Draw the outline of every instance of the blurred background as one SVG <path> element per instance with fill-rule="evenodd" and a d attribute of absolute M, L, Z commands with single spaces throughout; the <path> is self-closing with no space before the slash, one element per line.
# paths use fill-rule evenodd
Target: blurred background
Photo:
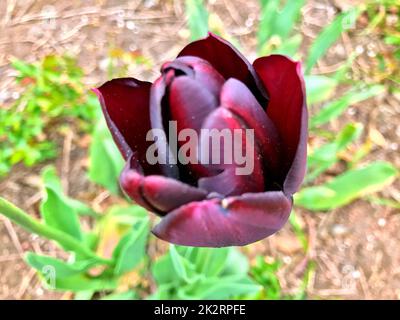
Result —
<path fill-rule="evenodd" d="M 400 299 L 400 183 L 398 179 L 400 130 L 400 2 L 396 0 L 363 1 L 349 0 L 324 1 L 228 0 L 146 0 L 138 1 L 99 0 L 95 1 L 3 0 L 0 5 L 0 195 L 28 212 L 32 218 L 43 220 L 45 225 L 72 234 L 72 230 L 78 230 L 83 243 L 98 256 L 111 260 L 111 264 L 80 259 L 79 254 L 62 250 L 63 244 L 48 240 L 45 233 L 27 231 L 0 214 L 0 299 L 143 299 L 147 298 L 330 299 Z M 207 30 L 220 34 L 236 45 L 251 62 L 258 56 L 279 52 L 302 61 L 306 79 L 310 124 L 308 174 L 302 190 L 295 198 L 295 208 L 285 228 L 272 237 L 243 248 L 215 249 L 199 249 L 170 246 L 149 234 L 149 227 L 156 219 L 125 199 L 115 181 L 123 164 L 102 121 L 97 100 L 89 90 L 114 77 L 127 76 L 153 81 L 158 75 L 161 62 L 174 58 L 185 44 L 206 34 Z M 58 273 L 56 281 L 49 275 L 48 268 Z"/>

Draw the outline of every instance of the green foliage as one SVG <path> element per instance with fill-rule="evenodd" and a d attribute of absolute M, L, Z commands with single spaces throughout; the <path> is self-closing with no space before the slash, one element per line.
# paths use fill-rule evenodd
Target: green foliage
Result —
<path fill-rule="evenodd" d="M 120 240 L 113 252 L 113 260 L 115 261 L 114 274 L 116 275 L 120 275 L 133 269 L 141 261 L 144 256 L 149 232 L 149 223 L 146 210 L 138 206 L 127 208 L 118 208 L 109 214 L 118 215 L 124 218 L 129 218 L 128 222 L 131 226 L 130 228 Z M 130 219 L 134 219 L 133 221 L 129 222 Z"/>
<path fill-rule="evenodd" d="M 89 176 L 90 180 L 104 187 L 114 194 L 118 194 L 120 192 L 118 178 L 122 170 L 124 163 L 124 161 L 116 145 L 111 136 L 110 132 L 102 118 L 97 124 L 93 133 L 89 157 L 90 157 Z"/>
<path fill-rule="evenodd" d="M 258 292 L 260 288 L 248 275 L 248 263 L 246 257 L 233 248 L 223 248 L 219 249 L 186 247 L 180 247 L 171 245 L 169 252 L 157 260 L 154 264 L 152 270 L 153 276 L 158 287 L 156 293 L 149 298 L 154 299 L 227 299 Z"/>
<path fill-rule="evenodd" d="M 62 192 L 61 184 L 55 172 L 55 168 L 49 168 L 43 172 L 43 178 L 45 186 L 45 194 L 41 204 L 41 214 L 45 223 L 50 226 L 70 235 L 78 240 L 82 240 L 82 233 L 79 221 L 79 217 L 73 202 L 70 201 Z"/>
<path fill-rule="evenodd" d="M 192 40 L 197 40 L 206 36 L 208 31 L 208 13 L 203 3 L 203 0 L 186 0 L 186 15 L 187 17 Z"/>
<path fill-rule="evenodd" d="M 313 150 L 309 153 L 308 158 L 308 172 L 306 177 L 305 182 L 311 182 L 317 177 L 331 167 L 337 162 L 339 161 L 339 153 L 347 147 L 348 145 L 359 137 L 361 133 L 363 128 L 361 124 L 356 124 L 350 123 L 345 126 L 338 134 L 333 141 L 325 144 L 320 147 Z"/>
<path fill-rule="evenodd" d="M 39 255 L 28 251 L 25 259 L 30 266 L 37 270 L 42 279 L 51 289 L 77 292 L 86 291 L 79 297 L 91 297 L 94 293 L 117 289 L 119 279 L 127 273 L 137 268 L 140 263 L 144 259 L 149 232 L 149 220 L 146 212 L 143 208 L 136 206 L 115 206 L 106 211 L 104 215 L 94 214 L 88 215 L 96 218 L 95 225 L 92 230 L 86 231 L 81 227 L 80 218 L 80 213 L 94 212 L 80 201 L 66 197 L 62 190 L 60 181 L 53 167 L 44 170 L 43 175 L 45 190 L 45 195 L 40 208 L 40 212 L 43 219 L 42 223 L 0 198 L 0 212 L 29 231 L 56 242 L 71 254 L 67 262 L 54 257 Z M 103 250 L 118 239 L 110 258 L 102 258 Z M 101 272 L 92 272 L 100 268 Z"/>
<path fill-rule="evenodd" d="M 322 125 L 337 118 L 347 109 L 351 106 L 351 105 L 381 94 L 385 90 L 384 86 L 378 85 L 372 85 L 374 86 L 365 87 L 358 89 L 351 89 L 341 97 L 326 104 L 316 115 L 312 116 L 310 120 L 310 124 L 311 128 Z"/>
<path fill-rule="evenodd" d="M 338 80 L 332 77 L 323 76 L 319 75 L 305 75 L 305 82 L 307 93 L 307 103 L 310 105 L 324 101 L 325 101 L 332 97 L 339 82 Z"/>
<path fill-rule="evenodd" d="M 257 298 L 262 300 L 266 299 L 271 300 L 279 300 L 284 298 L 284 295 L 282 294 L 282 290 L 277 274 L 281 266 L 281 263 L 277 261 L 267 262 L 262 256 L 258 256 L 254 265 L 251 269 L 251 274 L 255 281 L 263 286 L 263 290 L 259 293 Z"/>
<path fill-rule="evenodd" d="M 293 56 L 301 41 L 301 37 L 292 38 L 288 41 L 290 34 L 294 26 L 300 15 L 300 11 L 305 1 L 302 0 L 298 1 L 286 1 L 283 6 L 280 0 L 260 0 L 261 13 L 257 36 L 258 40 L 258 46 L 260 54 L 263 55 L 270 51 L 271 44 L 269 42 L 273 37 L 279 39 L 279 43 L 282 43 L 286 45 L 285 47 L 279 46 L 274 52 L 283 54 L 283 52 Z"/>
<path fill-rule="evenodd" d="M 305 188 L 295 195 L 295 203 L 310 210 L 314 211 L 331 210 L 346 205 L 355 199 L 367 194 L 381 189 L 391 183 L 398 174 L 397 169 L 387 162 L 378 161 L 362 168 L 349 170 L 321 185 Z"/>
<path fill-rule="evenodd" d="M 46 136 L 51 128 L 52 132 L 62 124 L 61 119 L 76 118 L 82 120 L 82 129 L 87 129 L 91 126 L 84 122 L 93 119 L 97 108 L 97 101 L 93 94 L 89 94 L 82 81 L 83 72 L 77 65 L 74 59 L 67 57 L 61 57 L 52 55 L 45 58 L 41 61 L 34 63 L 28 63 L 14 59 L 11 64 L 18 73 L 17 80 L 24 89 L 21 96 L 10 106 L 0 108 L 0 176 L 5 175 L 15 163 L 23 162 L 26 166 L 31 166 L 39 162 L 55 157 L 57 152 L 56 145 Z"/>
<path fill-rule="evenodd" d="M 317 37 L 314 41 L 309 50 L 305 65 L 305 72 L 308 73 L 310 72 L 312 68 L 316 63 L 337 40 L 344 31 L 350 28 L 354 25 L 356 20 L 358 16 L 361 11 L 357 8 L 354 8 L 346 12 L 339 14 L 332 23 L 325 28 Z"/>

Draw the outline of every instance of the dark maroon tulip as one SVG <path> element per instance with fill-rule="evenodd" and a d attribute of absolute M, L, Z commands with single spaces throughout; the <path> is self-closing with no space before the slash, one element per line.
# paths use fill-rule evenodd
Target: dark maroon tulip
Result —
<path fill-rule="evenodd" d="M 251 65 L 230 43 L 210 33 L 207 38 L 192 42 L 183 49 L 174 61 L 163 64 L 160 77 L 152 84 L 131 78 L 114 79 L 94 90 L 98 96 L 108 125 L 115 141 L 127 162 L 120 179 L 120 184 L 125 193 L 140 205 L 162 217 L 161 221 L 152 231 L 157 237 L 176 244 L 194 246 L 217 247 L 248 244 L 264 238 L 278 231 L 286 223 L 292 208 L 292 196 L 298 189 L 304 177 L 306 165 L 307 135 L 307 112 L 304 83 L 300 64 L 282 55 L 273 55 L 259 58 Z M 252 174 L 247 176 L 235 175 L 235 165 L 186 164 L 170 162 L 163 164 L 151 164 L 146 159 L 146 151 L 154 141 L 145 141 L 149 129 L 162 129 L 168 137 L 168 121 L 176 121 L 178 131 L 189 127 L 199 133 L 201 129 L 253 129 L 255 138 L 253 145 L 254 169 Z M 163 156 L 169 159 L 172 143 L 181 146 L 185 142 L 160 140 L 159 144 L 167 144 Z M 204 144 L 198 143 L 200 150 Z"/>

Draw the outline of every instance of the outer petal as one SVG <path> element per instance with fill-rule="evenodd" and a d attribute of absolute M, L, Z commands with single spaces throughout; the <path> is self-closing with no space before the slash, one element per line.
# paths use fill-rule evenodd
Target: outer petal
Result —
<path fill-rule="evenodd" d="M 297 191 L 304 177 L 306 168 L 307 136 L 307 123 L 308 119 L 307 112 L 305 90 L 304 82 L 301 70 L 301 65 L 284 56 L 278 55 L 271 55 L 271 56 L 260 58 L 255 61 L 253 65 L 269 94 L 270 99 L 267 109 L 267 114 L 274 123 L 280 135 L 283 147 L 283 163 L 284 191 L 288 194 L 292 194 Z"/>
<path fill-rule="evenodd" d="M 190 203 L 181 207 L 165 216 L 158 225 L 156 225 L 152 232 L 158 237 L 169 242 L 181 245 L 207 247 L 242 246 L 260 240 L 276 232 L 284 225 L 288 218 L 292 207 L 292 201 L 281 192 L 277 191 L 254 194 L 245 194 L 239 197 L 232 197 L 221 200 L 219 199 L 213 199 Z"/>
<path fill-rule="evenodd" d="M 191 43 L 184 48 L 178 55 L 178 57 L 185 56 L 194 56 L 199 57 L 209 62 L 225 79 L 231 78 L 235 78 L 246 84 L 260 102 L 264 102 L 268 99 L 265 90 L 261 84 L 259 79 L 252 66 L 242 54 L 231 44 L 225 40 L 211 33 L 209 33 L 208 37 Z"/>
<path fill-rule="evenodd" d="M 135 168 L 135 163 L 130 161 L 129 160 L 120 177 L 120 182 L 122 189 L 126 192 L 128 196 L 135 200 L 138 204 L 155 213 L 164 214 L 185 204 L 194 201 L 199 201 L 205 199 L 207 195 L 207 191 L 195 188 L 176 180 L 157 175 L 143 176 L 139 168 Z"/>
<path fill-rule="evenodd" d="M 150 127 L 149 103 L 151 83 L 137 80 L 133 78 L 122 78 L 109 81 L 98 88 L 93 90 L 97 95 L 100 101 L 105 118 L 115 141 L 125 159 L 127 159 L 134 153 L 135 153 L 145 171 L 150 172 L 158 172 L 158 167 L 149 165 L 145 158 L 147 147 L 152 143 L 146 142 L 146 135 Z"/>

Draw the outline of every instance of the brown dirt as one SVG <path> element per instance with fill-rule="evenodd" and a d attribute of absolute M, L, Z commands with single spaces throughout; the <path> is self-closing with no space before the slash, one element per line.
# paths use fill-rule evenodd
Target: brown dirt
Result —
<path fill-rule="evenodd" d="M 68 52 L 79 57 L 80 62 L 90 76 L 88 80 L 88 88 L 107 80 L 107 73 L 104 69 L 104 61 L 110 48 L 116 47 L 150 56 L 154 65 L 159 66 L 161 62 L 172 58 L 187 41 L 188 35 L 183 18 L 183 1 L 159 1 L 155 0 L 131 1 L 106 0 L 90 1 L 56 1 L 52 0 L 18 1 L 2 1 L 0 5 L 0 70 L 3 76 L 0 80 L 0 90 L 5 104 L 12 101 L 13 92 L 21 90 L 15 86 L 8 60 L 10 56 L 33 61 L 47 54 Z M 400 211 L 371 204 L 365 200 L 359 200 L 343 208 L 327 213 L 313 213 L 298 209 L 297 213 L 308 234 L 310 245 L 309 253 L 306 257 L 289 225 L 276 235 L 244 249 L 254 253 L 277 257 L 285 263 L 279 274 L 284 291 L 288 293 L 294 292 L 299 285 L 306 259 L 315 260 L 317 266 L 306 291 L 311 298 L 355 298 L 400 299 L 400 251 L 396 250 L 400 242 Z M 52 254 L 58 253 L 55 246 L 27 233 L 1 217 L 0 222 L 0 299 L 47 299 L 63 297 L 43 288 L 33 272 L 24 263 L 21 258 L 24 252 L 30 250 Z M 363 161 L 382 159 L 392 162 L 395 166 L 400 167 L 399 147 L 400 97 L 387 94 L 355 106 L 342 118 L 332 124 L 331 128 L 337 129 L 350 120 L 365 124 L 364 138 L 374 129 L 381 133 L 378 143 Z M 227 0 L 209 0 L 209 6 L 218 16 L 227 31 L 241 41 L 243 52 L 251 59 L 255 57 L 255 33 L 258 9 L 257 1 Z M 6 179 L 0 182 L 0 194 L 35 215 L 41 195 L 39 180 L 40 167 L 28 168 L 17 166 Z M 326 60 L 319 65 L 317 71 L 322 72 L 347 58 L 349 49 L 360 46 L 366 50 L 354 63 L 353 76 L 369 82 L 368 74 L 374 61 L 368 53 L 372 42 L 377 50 L 384 45 L 377 35 L 360 36 L 358 30 L 350 30 L 349 36 L 344 36 L 330 52 Z M 60 156 L 56 163 L 60 173 L 63 168 L 63 158 L 70 157 L 70 167 L 62 178 L 72 195 L 92 203 L 100 191 L 89 184 L 84 174 L 87 161 L 85 147 L 80 143 L 83 138 L 74 133 L 71 153 L 63 154 L 63 137 L 60 138 Z M 307 36 L 302 47 L 306 47 L 318 30 L 332 19 L 334 7 L 346 5 L 352 1 L 309 1 L 303 12 L 305 21 L 298 30 Z M 157 66 L 152 72 L 134 65 L 129 71 L 130 75 L 152 81 L 158 70 Z M 382 191 L 383 196 L 400 200 L 400 181 Z M 338 173 L 340 165 L 329 173 Z"/>

